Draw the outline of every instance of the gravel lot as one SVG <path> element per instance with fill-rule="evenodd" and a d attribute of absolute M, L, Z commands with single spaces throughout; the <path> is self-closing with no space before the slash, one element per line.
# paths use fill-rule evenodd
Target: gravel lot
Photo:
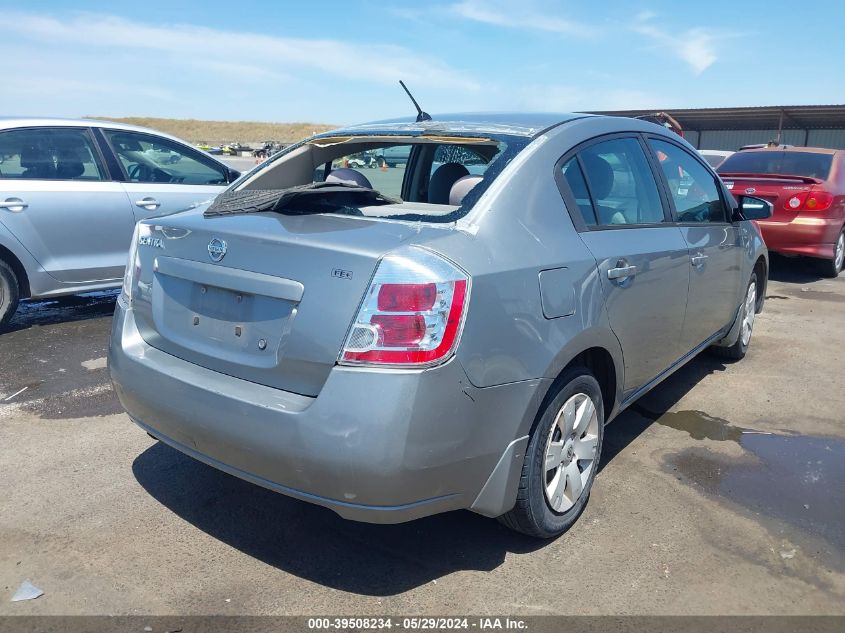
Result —
<path fill-rule="evenodd" d="M 845 397 L 841 386 L 845 360 L 845 279 L 821 280 L 800 263 L 775 260 L 765 310 L 757 322 L 749 357 L 730 366 L 707 354 L 695 360 L 608 427 L 603 463 L 590 503 L 577 525 L 560 539 L 543 543 L 516 536 L 494 522 L 463 511 L 393 527 L 348 523 L 326 510 L 277 495 L 207 467 L 153 440 L 127 420 L 111 390 L 105 360 L 114 293 L 27 304 L 0 338 L 0 474 L 2 502 L 0 517 L 0 614 L 456 614 L 460 613 L 845 614 Z M 30 602 L 9 603 L 13 591 L 27 578 L 46 593 Z"/>

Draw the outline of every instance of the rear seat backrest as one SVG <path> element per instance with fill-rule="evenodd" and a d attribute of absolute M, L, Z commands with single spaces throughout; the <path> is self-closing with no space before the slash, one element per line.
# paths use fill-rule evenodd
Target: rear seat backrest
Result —
<path fill-rule="evenodd" d="M 331 171 L 326 178 L 326 182 L 340 182 L 368 188 L 372 188 L 370 181 L 362 174 L 356 170 L 349 168 L 339 168 Z"/>
<path fill-rule="evenodd" d="M 449 204 L 450 191 L 457 180 L 470 174 L 466 167 L 458 163 L 451 162 L 440 165 L 430 177 L 428 189 L 428 202 L 435 204 Z"/>
<path fill-rule="evenodd" d="M 449 204 L 457 206 L 461 205 L 465 196 L 477 185 L 483 180 L 483 176 L 477 175 L 468 175 L 460 178 L 452 185 L 449 195 Z"/>

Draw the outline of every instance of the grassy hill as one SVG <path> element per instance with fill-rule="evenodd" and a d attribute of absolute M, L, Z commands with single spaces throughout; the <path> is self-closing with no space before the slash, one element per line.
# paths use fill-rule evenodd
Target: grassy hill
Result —
<path fill-rule="evenodd" d="M 218 144 L 231 142 L 254 143 L 269 140 L 284 142 L 293 142 L 315 133 L 331 129 L 337 126 L 315 123 L 282 123 L 239 121 L 219 121 L 188 119 L 177 119 L 146 117 L 93 117 L 92 118 L 148 127 L 176 136 L 192 143 L 207 142 L 211 144 Z"/>

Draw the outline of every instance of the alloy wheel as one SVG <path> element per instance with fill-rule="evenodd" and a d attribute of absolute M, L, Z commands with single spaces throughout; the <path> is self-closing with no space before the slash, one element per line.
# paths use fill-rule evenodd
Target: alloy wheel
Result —
<path fill-rule="evenodd" d="M 741 338 L 743 346 L 747 346 L 751 337 L 756 314 L 756 282 L 753 282 L 749 285 L 745 301 L 743 321 L 741 327 Z"/>
<path fill-rule="evenodd" d="M 544 489 L 547 502 L 553 511 L 563 513 L 570 509 L 582 495 L 597 462 L 596 450 L 598 442 L 598 417 L 595 405 L 590 397 L 584 393 L 577 393 L 568 399 L 560 409 L 552 424 L 547 440 L 544 461 Z"/>
<path fill-rule="evenodd" d="M 842 270 L 843 264 L 843 260 L 845 260 L 845 233 L 841 233 L 836 243 L 835 249 L 834 260 L 834 266 L 836 271 Z"/>

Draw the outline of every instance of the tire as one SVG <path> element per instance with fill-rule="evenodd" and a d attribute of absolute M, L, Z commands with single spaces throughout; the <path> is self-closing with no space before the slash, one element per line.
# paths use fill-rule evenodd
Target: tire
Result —
<path fill-rule="evenodd" d="M 845 230 L 840 234 L 834 247 L 834 255 L 833 259 L 827 260 L 817 260 L 817 264 L 820 272 L 823 276 L 830 278 L 836 278 L 842 269 L 845 261 Z"/>
<path fill-rule="evenodd" d="M 710 349 L 718 356 L 731 360 L 737 361 L 744 358 L 749 347 L 759 300 L 757 294 L 759 287 L 756 271 L 751 277 L 745 292 L 740 316 L 741 322 L 740 331 L 736 342 L 728 347 L 715 346 Z M 753 298 L 751 295 L 753 289 Z"/>
<path fill-rule="evenodd" d="M 19 301 L 19 282 L 12 268 L 5 262 L 0 259 L 0 329 L 2 329 L 10 320 L 17 309 Z"/>
<path fill-rule="evenodd" d="M 598 466 L 604 429 L 603 401 L 599 384 L 585 367 L 573 367 L 564 372 L 556 384 L 560 385 L 557 392 L 544 408 L 530 436 L 519 484 L 516 503 L 513 509 L 498 519 L 509 528 L 533 537 L 547 539 L 559 536 L 574 524 L 586 505 Z M 561 462 L 557 467 L 547 468 L 547 455 L 551 464 L 558 460 L 554 445 L 560 446 L 559 455 Z M 575 432 L 564 435 L 562 429 L 574 426 Z"/>

